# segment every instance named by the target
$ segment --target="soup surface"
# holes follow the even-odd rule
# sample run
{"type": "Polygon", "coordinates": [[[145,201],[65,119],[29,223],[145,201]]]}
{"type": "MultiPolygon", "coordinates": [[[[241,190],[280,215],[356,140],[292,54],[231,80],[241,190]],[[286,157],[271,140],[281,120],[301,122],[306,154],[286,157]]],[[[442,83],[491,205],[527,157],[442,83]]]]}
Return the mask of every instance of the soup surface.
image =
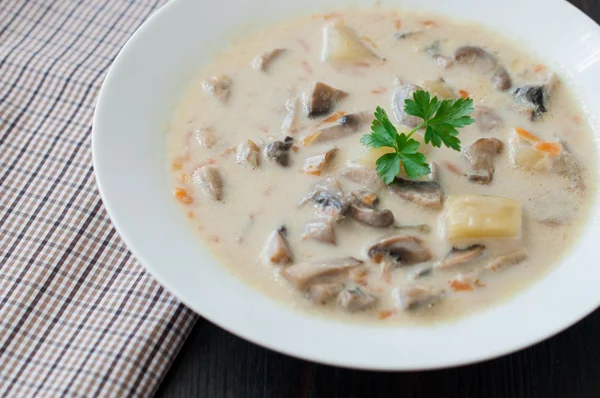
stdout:
{"type": "Polygon", "coordinates": [[[557,75],[516,45],[477,25],[461,24],[443,18],[373,8],[294,19],[241,39],[213,59],[190,84],[169,128],[168,165],[175,195],[203,242],[227,268],[259,290],[287,304],[314,313],[348,319],[409,323],[443,320],[470,313],[520,290],[559,261],[580,234],[595,188],[595,155],[590,128],[567,87],[557,75]],[[376,173],[376,160],[390,149],[366,148],[359,140],[370,132],[376,106],[381,106],[400,132],[407,133],[424,120],[405,112],[405,100],[421,89],[442,100],[472,99],[474,123],[458,129],[462,151],[423,143],[423,130],[413,134],[433,173],[416,179],[408,177],[403,168],[389,187],[384,184],[376,173]]]}

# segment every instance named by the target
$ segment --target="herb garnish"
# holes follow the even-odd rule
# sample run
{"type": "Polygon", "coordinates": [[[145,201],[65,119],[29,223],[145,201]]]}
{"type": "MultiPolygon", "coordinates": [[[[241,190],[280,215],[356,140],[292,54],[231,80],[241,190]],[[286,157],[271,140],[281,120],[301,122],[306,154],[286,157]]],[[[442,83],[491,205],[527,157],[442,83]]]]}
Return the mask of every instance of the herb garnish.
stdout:
{"type": "Polygon", "coordinates": [[[375,112],[370,134],[366,134],[360,139],[363,146],[375,148],[388,147],[393,148],[394,152],[385,154],[378,158],[376,162],[377,173],[386,184],[390,184],[400,172],[402,164],[408,178],[416,178],[431,173],[429,165],[426,161],[425,155],[418,151],[420,143],[410,137],[418,130],[425,128],[424,142],[440,148],[442,144],[459,152],[461,150],[457,129],[473,123],[474,119],[469,116],[473,110],[473,100],[469,98],[464,99],[439,101],[437,97],[431,98],[430,93],[423,90],[417,90],[413,95],[413,99],[406,99],[404,109],[406,114],[422,118],[423,122],[417,126],[407,134],[399,133],[388,117],[384,109],[377,107],[375,112]]]}

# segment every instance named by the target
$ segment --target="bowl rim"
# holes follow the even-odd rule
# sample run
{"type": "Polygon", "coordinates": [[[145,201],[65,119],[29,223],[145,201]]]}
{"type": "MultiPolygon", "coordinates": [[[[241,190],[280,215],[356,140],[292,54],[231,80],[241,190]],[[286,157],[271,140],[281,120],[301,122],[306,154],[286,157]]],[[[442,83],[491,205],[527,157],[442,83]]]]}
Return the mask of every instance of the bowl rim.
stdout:
{"type": "MultiPolygon", "coordinates": [[[[109,104],[119,90],[118,86],[137,47],[143,47],[146,34],[154,30],[161,20],[176,15],[194,0],[173,0],[154,13],[129,39],[115,60],[107,75],[99,95],[94,116],[92,136],[92,157],[98,188],[106,210],[115,228],[132,253],[152,276],[184,304],[217,325],[240,337],[257,344],[285,354],[317,362],[350,368],[392,371],[397,370],[427,370],[473,363],[511,353],[539,342],[565,329],[595,310],[600,304],[600,293],[595,294],[587,287],[577,296],[585,299],[574,309],[566,306],[558,311],[560,322],[548,322],[544,317],[543,328],[532,322],[526,328],[536,329],[534,333],[520,334],[518,328],[510,328],[506,330],[510,343],[503,342],[492,347],[480,348],[461,354],[469,340],[476,339],[476,335],[462,336],[454,346],[447,340],[450,345],[447,353],[432,353],[420,345],[388,350],[393,328],[369,325],[339,324],[290,311],[237,281],[231,283],[239,288],[243,295],[251,295],[253,302],[260,304],[254,315],[240,320],[222,314],[208,302],[200,302],[184,291],[147,256],[148,248],[139,242],[142,238],[131,226],[123,215],[123,205],[116,198],[115,192],[122,187],[113,182],[114,171],[107,166],[111,158],[106,145],[107,119],[114,116],[114,108],[109,104]],[[354,354],[342,353],[336,339],[356,342],[359,336],[370,333],[376,338],[383,338],[381,343],[373,343],[371,355],[364,347],[358,347],[354,354]],[[279,330],[305,335],[297,342],[276,335],[279,330]],[[326,345],[320,342],[322,330],[331,333],[326,345]],[[394,358],[394,354],[402,354],[408,358],[394,358]],[[416,357],[425,354],[425,359],[416,357]],[[258,326],[261,322],[269,326],[258,326]]],[[[589,33],[600,41],[600,27],[587,16],[565,1],[530,0],[532,4],[544,4],[561,13],[566,18],[573,18],[589,33]]],[[[409,337],[417,331],[422,335],[420,342],[443,333],[455,333],[455,325],[441,325],[434,328],[402,328],[397,334],[409,337]]],[[[484,314],[477,314],[460,321],[464,329],[490,318],[484,314]]],[[[588,237],[599,231],[594,220],[593,225],[584,234],[588,237]]],[[[526,316],[516,320],[527,323],[526,316]]],[[[600,130],[595,129],[595,136],[600,135],[600,130]]],[[[508,317],[509,313],[504,311],[502,316],[508,317]]]]}

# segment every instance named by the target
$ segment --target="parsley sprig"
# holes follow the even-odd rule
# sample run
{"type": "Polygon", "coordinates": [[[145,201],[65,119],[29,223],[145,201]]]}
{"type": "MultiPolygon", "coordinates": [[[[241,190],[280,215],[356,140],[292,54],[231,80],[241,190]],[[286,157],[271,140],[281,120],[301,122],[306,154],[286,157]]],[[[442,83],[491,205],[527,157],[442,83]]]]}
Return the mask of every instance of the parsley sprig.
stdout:
{"type": "Polygon", "coordinates": [[[475,121],[469,116],[473,110],[473,100],[469,98],[454,100],[440,100],[436,97],[431,98],[430,92],[419,90],[413,94],[413,99],[406,99],[404,109],[406,114],[423,118],[422,122],[407,134],[399,133],[388,117],[384,109],[377,107],[375,112],[370,134],[366,134],[361,138],[361,142],[364,146],[374,148],[389,147],[395,151],[383,155],[376,160],[376,171],[386,184],[390,184],[400,172],[402,165],[408,177],[415,178],[431,173],[429,165],[424,154],[419,151],[420,143],[410,137],[419,130],[425,127],[424,142],[440,148],[442,144],[449,148],[460,151],[460,142],[457,129],[468,125],[475,121]]]}

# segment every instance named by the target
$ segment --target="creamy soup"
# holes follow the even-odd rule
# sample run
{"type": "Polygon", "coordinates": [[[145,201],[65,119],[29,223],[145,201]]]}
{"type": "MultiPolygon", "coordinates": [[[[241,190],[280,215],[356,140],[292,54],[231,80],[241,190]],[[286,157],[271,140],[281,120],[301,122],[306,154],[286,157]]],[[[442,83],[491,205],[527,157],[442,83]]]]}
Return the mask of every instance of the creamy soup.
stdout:
{"type": "Polygon", "coordinates": [[[440,17],[375,9],[319,15],[291,20],[235,42],[216,57],[192,81],[169,127],[169,167],[175,196],[201,240],[224,266],[260,291],[288,305],[328,317],[409,324],[464,315],[498,301],[528,285],[562,258],[580,235],[595,188],[595,156],[591,131],[566,84],[552,71],[515,44],[477,25],[457,23],[440,17]],[[359,140],[370,132],[376,106],[382,106],[399,132],[408,132],[424,120],[406,113],[405,102],[423,89],[440,100],[473,99],[473,124],[458,129],[462,151],[425,144],[422,130],[414,133],[432,173],[411,179],[403,168],[387,187],[376,173],[376,160],[390,150],[367,148],[359,140]]]}

